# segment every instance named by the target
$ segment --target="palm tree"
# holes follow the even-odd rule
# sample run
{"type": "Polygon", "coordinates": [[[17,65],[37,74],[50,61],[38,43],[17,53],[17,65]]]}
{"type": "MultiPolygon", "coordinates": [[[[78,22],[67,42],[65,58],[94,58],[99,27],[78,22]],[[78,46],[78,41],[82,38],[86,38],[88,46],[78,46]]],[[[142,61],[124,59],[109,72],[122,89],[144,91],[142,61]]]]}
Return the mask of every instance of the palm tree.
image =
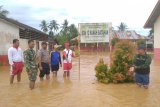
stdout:
{"type": "Polygon", "coordinates": [[[65,19],[63,24],[62,25],[62,30],[64,33],[68,33],[69,27],[68,28],[68,23],[67,19],[65,19]]]}
{"type": "Polygon", "coordinates": [[[48,25],[46,21],[44,20],[42,20],[40,26],[42,31],[46,33],[48,32],[48,26],[46,25],[48,25]]]}
{"type": "Polygon", "coordinates": [[[8,11],[4,9],[3,10],[3,6],[0,6],[0,16],[7,17],[7,16],[9,13],[9,11],[8,11]]]}
{"type": "Polygon", "coordinates": [[[119,26],[117,26],[119,30],[119,31],[123,32],[127,29],[127,25],[125,23],[121,22],[119,26]]]}
{"type": "Polygon", "coordinates": [[[59,29],[59,25],[56,20],[52,20],[49,25],[48,27],[50,30],[49,35],[53,36],[58,29],[59,29]],[[53,31],[54,28],[54,33],[53,31]]]}
{"type": "Polygon", "coordinates": [[[78,31],[75,25],[73,24],[72,23],[69,27],[69,31],[71,35],[71,38],[74,38],[78,36],[78,31]]]}

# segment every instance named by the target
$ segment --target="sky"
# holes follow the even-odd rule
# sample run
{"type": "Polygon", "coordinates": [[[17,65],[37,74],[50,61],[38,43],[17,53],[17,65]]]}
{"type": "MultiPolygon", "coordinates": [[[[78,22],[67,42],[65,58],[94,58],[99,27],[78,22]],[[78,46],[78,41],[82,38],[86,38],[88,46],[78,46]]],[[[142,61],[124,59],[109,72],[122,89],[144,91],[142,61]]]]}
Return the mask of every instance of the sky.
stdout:
{"type": "Polygon", "coordinates": [[[115,28],[122,22],[126,23],[129,29],[132,29],[143,35],[147,35],[149,30],[143,29],[143,27],[145,23],[157,2],[159,0],[0,0],[0,5],[3,5],[5,9],[9,11],[10,13],[8,17],[10,17],[19,21],[26,24],[36,28],[40,30],[40,29],[39,25],[42,20],[50,21],[54,19],[55,21],[56,19],[59,24],[62,24],[65,18],[68,20],[70,24],[74,23],[77,27],[78,23],[90,23],[111,22],[113,27],[115,28]]]}

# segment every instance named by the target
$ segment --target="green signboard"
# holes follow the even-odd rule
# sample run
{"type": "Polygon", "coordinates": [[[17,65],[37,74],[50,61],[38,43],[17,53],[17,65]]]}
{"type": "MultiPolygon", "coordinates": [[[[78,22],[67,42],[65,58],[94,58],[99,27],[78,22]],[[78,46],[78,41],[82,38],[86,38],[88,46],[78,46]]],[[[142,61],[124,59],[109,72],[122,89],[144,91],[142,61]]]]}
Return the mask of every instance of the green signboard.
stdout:
{"type": "Polygon", "coordinates": [[[80,23],[79,26],[80,38],[80,42],[83,43],[105,43],[109,42],[109,32],[110,34],[109,30],[111,26],[111,23],[80,23]]]}

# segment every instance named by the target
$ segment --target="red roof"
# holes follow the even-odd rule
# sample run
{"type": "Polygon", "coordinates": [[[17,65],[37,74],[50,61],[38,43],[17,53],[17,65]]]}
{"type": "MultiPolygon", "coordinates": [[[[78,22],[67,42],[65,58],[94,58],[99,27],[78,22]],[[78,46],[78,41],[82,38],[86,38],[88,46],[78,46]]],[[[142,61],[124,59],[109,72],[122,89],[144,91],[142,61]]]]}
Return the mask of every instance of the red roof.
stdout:
{"type": "Polygon", "coordinates": [[[155,22],[160,15],[160,0],[158,0],[158,1],[155,7],[149,17],[144,26],[144,28],[153,28],[155,22]]]}

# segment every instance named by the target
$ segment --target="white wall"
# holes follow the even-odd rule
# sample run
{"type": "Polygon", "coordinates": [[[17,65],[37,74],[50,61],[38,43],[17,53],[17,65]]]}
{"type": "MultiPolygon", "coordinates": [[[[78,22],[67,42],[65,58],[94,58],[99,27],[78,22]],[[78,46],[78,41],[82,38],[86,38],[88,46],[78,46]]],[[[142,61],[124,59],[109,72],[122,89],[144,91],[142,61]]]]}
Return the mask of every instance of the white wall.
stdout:
{"type": "Polygon", "coordinates": [[[0,19],[0,55],[7,55],[8,48],[12,46],[13,39],[19,39],[20,43],[20,49],[21,47],[23,51],[27,49],[28,49],[28,40],[26,39],[20,39],[19,36],[19,27],[15,25],[4,20],[0,19]]]}
{"type": "Polygon", "coordinates": [[[160,48],[160,16],[159,16],[156,21],[154,25],[154,48],[160,48]]]}
{"type": "Polygon", "coordinates": [[[1,19],[0,20],[0,55],[6,55],[9,47],[13,45],[12,44],[13,39],[19,39],[19,28],[16,26],[5,21],[1,19]]]}
{"type": "Polygon", "coordinates": [[[24,52],[27,48],[28,50],[28,40],[26,39],[20,39],[19,37],[20,45],[20,47],[24,52]]]}
{"type": "MultiPolygon", "coordinates": [[[[0,55],[7,55],[7,54],[8,49],[12,46],[13,39],[19,39],[20,43],[20,49],[21,47],[24,52],[27,48],[28,50],[28,40],[26,39],[20,39],[19,36],[19,27],[15,25],[4,20],[0,19],[0,55]]],[[[36,49],[37,45],[35,40],[35,46],[34,50],[36,51],[36,49]]],[[[41,50],[41,42],[43,41],[40,41],[39,43],[39,47],[41,50]]]]}

